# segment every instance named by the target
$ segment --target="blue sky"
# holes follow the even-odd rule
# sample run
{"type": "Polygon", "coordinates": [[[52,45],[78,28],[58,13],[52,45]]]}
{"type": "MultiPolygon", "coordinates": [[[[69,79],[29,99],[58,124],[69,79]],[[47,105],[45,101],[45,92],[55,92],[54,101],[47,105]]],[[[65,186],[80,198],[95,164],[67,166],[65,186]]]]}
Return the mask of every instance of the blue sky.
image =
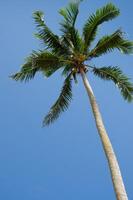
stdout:
{"type": "MultiPolygon", "coordinates": [[[[16,82],[8,77],[20,69],[20,65],[24,62],[24,58],[34,49],[35,50],[42,48],[38,40],[34,39],[35,27],[32,17],[33,10],[44,10],[47,23],[55,33],[59,33],[59,27],[58,23],[61,18],[58,14],[57,10],[62,7],[66,6],[69,1],[65,0],[58,1],[56,0],[22,0],[24,1],[16,0],[1,0],[0,3],[0,42],[1,46],[0,61],[1,70],[0,75],[0,111],[1,115],[0,128],[0,199],[5,200],[40,200],[44,199],[51,200],[71,200],[106,199],[111,200],[115,199],[106,159],[98,136],[88,99],[80,77],[77,85],[73,84],[73,101],[68,111],[54,124],[48,128],[42,128],[42,119],[59,94],[63,80],[59,73],[55,73],[49,80],[45,78],[40,74],[27,84],[16,82]]],[[[133,162],[132,158],[133,146],[133,129],[132,125],[133,121],[133,105],[125,102],[122,98],[117,88],[110,82],[104,82],[90,74],[90,80],[99,104],[104,120],[107,129],[118,158],[129,197],[129,199],[133,199],[133,192],[132,188],[133,182],[133,162]]],[[[99,30],[98,38],[107,33],[111,33],[121,26],[130,40],[133,39],[132,21],[133,15],[132,9],[133,3],[129,0],[122,1],[114,0],[112,2],[121,9],[121,15],[117,19],[103,25],[99,30]]],[[[93,61],[93,64],[100,66],[113,65],[118,65],[132,80],[133,74],[133,57],[122,55],[118,52],[114,52],[93,61]]],[[[81,6],[77,25],[81,31],[83,23],[91,13],[108,2],[105,0],[84,0],[81,6]]]]}

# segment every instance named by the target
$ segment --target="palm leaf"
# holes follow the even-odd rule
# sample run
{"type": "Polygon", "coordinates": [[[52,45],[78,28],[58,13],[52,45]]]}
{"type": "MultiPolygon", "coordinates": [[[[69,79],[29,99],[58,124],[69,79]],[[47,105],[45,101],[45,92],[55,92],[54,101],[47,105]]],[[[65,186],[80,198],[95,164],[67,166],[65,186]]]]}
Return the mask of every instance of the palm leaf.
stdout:
{"type": "Polygon", "coordinates": [[[74,2],[76,3],[73,2],[71,3],[69,3],[68,7],[60,9],[59,12],[64,18],[66,24],[68,24],[72,27],[74,27],[76,21],[79,11],[79,3],[81,2],[74,2]]]}
{"type": "Polygon", "coordinates": [[[60,115],[63,112],[67,109],[72,98],[72,88],[71,81],[72,83],[71,75],[70,75],[65,79],[63,87],[59,96],[59,97],[55,103],[51,108],[49,112],[44,119],[43,124],[45,125],[49,125],[55,121],[60,115]]]}
{"type": "Polygon", "coordinates": [[[65,56],[68,52],[69,54],[68,50],[63,43],[61,43],[59,36],[58,36],[51,31],[45,23],[43,17],[44,17],[43,12],[39,11],[37,11],[33,13],[33,17],[37,26],[38,31],[39,32],[35,34],[37,38],[41,39],[42,41],[43,39],[44,44],[46,44],[48,49],[49,48],[52,49],[53,52],[58,54],[62,55],[64,54],[65,56]]]}
{"type": "Polygon", "coordinates": [[[65,44],[73,50],[71,51],[81,51],[82,49],[83,43],[78,31],[75,27],[75,23],[79,12],[79,5],[80,1],[79,1],[75,3],[70,3],[68,7],[64,8],[59,10],[59,13],[63,16],[64,20],[60,23],[61,27],[61,30],[63,34],[62,37],[65,44]]]}
{"type": "Polygon", "coordinates": [[[127,54],[132,54],[133,52],[133,41],[125,40],[126,39],[121,39],[120,41],[119,48],[118,48],[122,53],[127,54]]]}
{"type": "Polygon", "coordinates": [[[119,15],[119,9],[118,9],[111,3],[108,4],[100,9],[97,10],[96,13],[91,15],[85,24],[83,28],[83,33],[85,45],[85,50],[84,48],[85,52],[86,52],[92,41],[95,39],[97,31],[98,26],[104,22],[111,20],[119,15]]]}
{"type": "Polygon", "coordinates": [[[26,63],[22,66],[20,72],[19,72],[14,75],[12,75],[12,78],[17,81],[19,80],[22,81],[28,81],[34,77],[36,73],[36,72],[40,71],[44,73],[47,77],[51,75],[63,65],[62,57],[57,56],[54,54],[50,52],[42,51],[38,51],[40,52],[33,51],[33,53],[26,59],[26,63]]]}
{"type": "Polygon", "coordinates": [[[133,99],[133,85],[129,80],[129,78],[125,75],[123,73],[118,67],[106,67],[98,68],[94,67],[93,69],[93,73],[97,76],[105,80],[111,80],[117,85],[120,90],[121,93],[125,100],[129,101],[130,103],[133,99]]]}
{"type": "Polygon", "coordinates": [[[73,65],[71,64],[67,64],[64,68],[62,72],[62,75],[66,77],[69,75],[72,70],[73,65]]]}
{"type": "Polygon", "coordinates": [[[17,73],[11,76],[11,78],[17,81],[25,81],[25,82],[30,80],[34,78],[35,74],[40,70],[38,68],[32,67],[32,62],[28,61],[30,62],[26,62],[22,67],[20,71],[20,72],[17,73]]]}
{"type": "Polygon", "coordinates": [[[78,84],[77,77],[77,69],[74,69],[73,65],[74,66],[72,63],[70,63],[65,66],[64,67],[62,74],[62,75],[66,77],[71,73],[72,76],[76,84],[77,82],[78,84]]]}
{"type": "MultiPolygon", "coordinates": [[[[77,52],[82,53],[83,51],[83,42],[78,31],[79,30],[77,30],[73,27],[67,26],[66,29],[63,30],[62,28],[62,30],[64,33],[63,37],[62,35],[63,41],[68,47],[72,53],[77,52]]],[[[65,25],[64,26],[65,28],[65,25]]]]}
{"type": "Polygon", "coordinates": [[[127,40],[123,39],[123,35],[121,30],[119,28],[118,30],[113,33],[113,34],[105,36],[99,40],[95,48],[89,52],[88,56],[91,58],[93,57],[97,57],[108,52],[112,52],[115,49],[117,49],[126,54],[129,54],[133,52],[133,42],[131,42],[127,40]]]}

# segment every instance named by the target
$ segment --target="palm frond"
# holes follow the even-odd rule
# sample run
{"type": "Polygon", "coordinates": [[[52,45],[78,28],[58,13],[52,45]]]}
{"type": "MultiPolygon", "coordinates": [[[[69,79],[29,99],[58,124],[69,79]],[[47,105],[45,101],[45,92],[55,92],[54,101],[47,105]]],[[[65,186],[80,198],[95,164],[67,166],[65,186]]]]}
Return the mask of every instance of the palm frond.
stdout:
{"type": "Polygon", "coordinates": [[[64,18],[66,24],[68,24],[72,27],[74,27],[76,21],[79,11],[79,4],[80,2],[79,1],[77,2],[73,3],[75,2],[69,3],[68,7],[60,9],[59,12],[64,18]]]}
{"type": "Polygon", "coordinates": [[[29,61],[25,63],[22,67],[20,71],[20,72],[17,73],[11,76],[11,78],[17,81],[25,81],[26,82],[34,78],[35,74],[40,70],[38,68],[32,67],[32,62],[29,61]]]}
{"type": "Polygon", "coordinates": [[[37,38],[41,39],[47,47],[47,48],[52,49],[53,52],[58,54],[62,55],[64,54],[65,56],[68,52],[69,54],[68,50],[62,42],[61,44],[61,41],[59,37],[60,36],[58,36],[51,31],[49,27],[48,27],[44,21],[43,16],[44,18],[43,12],[41,11],[37,11],[33,13],[33,17],[37,26],[38,31],[39,32],[35,34],[37,38]]]}
{"type": "Polygon", "coordinates": [[[75,27],[75,23],[79,12],[79,5],[80,1],[76,2],[70,3],[68,7],[64,8],[59,10],[59,12],[63,17],[64,18],[60,24],[61,26],[61,30],[63,34],[62,37],[65,44],[73,50],[71,51],[81,51],[82,49],[83,43],[78,31],[75,27]]]}
{"type": "Polygon", "coordinates": [[[122,52],[120,53],[128,54],[132,54],[133,52],[133,41],[131,41],[121,38],[119,46],[119,48],[118,49],[122,52]]]}
{"type": "Polygon", "coordinates": [[[86,52],[88,48],[91,44],[91,42],[95,39],[97,31],[98,26],[104,22],[111,20],[119,15],[120,11],[111,3],[110,3],[105,6],[97,10],[96,13],[91,15],[85,24],[83,28],[83,33],[85,45],[85,50],[84,48],[85,52],[86,52]]]}
{"type": "Polygon", "coordinates": [[[69,63],[70,64],[66,64],[68,65],[64,66],[63,72],[62,70],[62,75],[66,77],[71,73],[72,76],[74,81],[76,82],[74,83],[78,83],[77,78],[77,69],[74,69],[73,67],[74,65],[69,63]]]}
{"type": "Polygon", "coordinates": [[[36,73],[36,72],[40,71],[44,73],[45,75],[45,76],[49,77],[51,75],[63,65],[62,57],[57,56],[54,54],[50,52],[46,51],[33,51],[33,53],[26,59],[26,63],[22,66],[20,72],[16,73],[16,74],[11,76],[14,80],[19,81],[17,80],[24,81],[28,81],[34,77],[36,73]]]}
{"type": "Polygon", "coordinates": [[[34,67],[36,67],[40,68],[40,71],[44,72],[45,76],[49,77],[51,75],[57,70],[61,67],[63,66],[64,62],[63,58],[62,56],[58,56],[55,54],[51,52],[45,51],[43,51],[37,52],[35,50],[31,57],[32,61],[34,67]]]}
{"type": "Polygon", "coordinates": [[[128,100],[126,101],[131,102],[133,99],[133,85],[130,81],[128,77],[124,74],[123,73],[120,69],[121,68],[116,67],[112,67],[108,66],[110,67],[106,67],[98,68],[94,67],[93,70],[92,70],[95,75],[105,80],[112,80],[117,86],[120,90],[121,93],[125,100],[128,100]]]}
{"type": "Polygon", "coordinates": [[[64,33],[63,37],[62,35],[63,41],[67,46],[68,44],[68,48],[70,48],[70,51],[73,52],[77,52],[82,53],[83,51],[83,42],[78,31],[78,30],[73,27],[71,27],[67,26],[66,29],[63,30],[62,28],[62,30],[64,33]]]}
{"type": "Polygon", "coordinates": [[[62,74],[63,76],[67,77],[70,73],[72,69],[73,65],[71,64],[66,64],[63,69],[62,74]]]}
{"type": "Polygon", "coordinates": [[[55,121],[60,115],[63,112],[67,109],[72,98],[72,82],[71,75],[70,75],[65,79],[63,87],[59,96],[59,97],[55,103],[51,108],[49,112],[45,117],[43,123],[43,125],[49,125],[55,121]]]}
{"type": "Polygon", "coordinates": [[[103,55],[101,54],[106,54],[107,52],[111,52],[115,49],[117,49],[126,54],[129,54],[133,52],[133,42],[131,41],[126,40],[123,38],[123,34],[121,30],[119,28],[118,30],[113,33],[113,34],[102,37],[98,42],[95,48],[89,52],[88,56],[91,58],[93,57],[97,57],[103,55]]]}

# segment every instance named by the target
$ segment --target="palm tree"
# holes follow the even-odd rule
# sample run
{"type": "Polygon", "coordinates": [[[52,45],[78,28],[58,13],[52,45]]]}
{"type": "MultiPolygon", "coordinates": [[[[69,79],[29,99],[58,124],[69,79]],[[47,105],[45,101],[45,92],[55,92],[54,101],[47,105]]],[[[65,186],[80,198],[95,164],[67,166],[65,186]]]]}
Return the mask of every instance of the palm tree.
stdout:
{"type": "Polygon", "coordinates": [[[81,36],[75,25],[79,10],[79,5],[81,1],[71,3],[65,8],[59,10],[59,13],[63,18],[60,24],[61,35],[59,36],[53,33],[47,25],[46,25],[42,11],[36,11],[33,15],[37,28],[36,37],[40,39],[45,46],[43,50],[33,51],[29,57],[27,58],[25,64],[21,68],[20,72],[13,75],[12,78],[17,81],[28,81],[33,78],[37,72],[41,72],[44,76],[49,77],[58,69],[62,70],[62,74],[65,78],[63,86],[59,97],[45,117],[43,123],[45,125],[49,125],[55,121],[60,115],[63,112],[67,109],[72,98],[72,83],[73,79],[77,84],[77,76],[81,76],[90,101],[96,124],[98,131],[108,162],[111,174],[113,184],[117,200],[126,200],[128,199],[121,174],[115,153],[104,126],[101,114],[92,89],[86,75],[88,71],[89,76],[91,72],[102,79],[107,80],[111,80],[119,89],[125,100],[131,102],[133,98],[133,85],[119,67],[113,66],[98,67],[90,65],[91,60],[104,54],[111,52],[116,49],[125,54],[129,54],[133,52],[133,42],[130,41],[124,38],[122,30],[118,29],[110,35],[106,35],[99,40],[94,48],[92,47],[92,43],[96,37],[99,26],[103,23],[113,19],[119,15],[120,11],[111,3],[110,3],[99,9],[95,13],[90,16],[83,27],[83,31],[81,36]]]}

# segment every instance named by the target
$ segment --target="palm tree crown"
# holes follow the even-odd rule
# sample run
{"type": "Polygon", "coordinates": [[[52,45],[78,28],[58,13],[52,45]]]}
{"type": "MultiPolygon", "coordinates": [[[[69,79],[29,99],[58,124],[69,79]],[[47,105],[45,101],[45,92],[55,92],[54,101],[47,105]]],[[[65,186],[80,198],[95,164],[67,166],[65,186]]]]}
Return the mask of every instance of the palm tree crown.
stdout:
{"type": "Polygon", "coordinates": [[[61,35],[59,36],[53,33],[47,25],[46,25],[42,11],[36,11],[33,15],[36,25],[38,31],[36,37],[40,39],[46,47],[42,50],[38,51],[33,51],[31,55],[27,58],[25,64],[21,68],[20,72],[17,73],[12,76],[13,79],[23,81],[27,81],[31,79],[35,76],[37,72],[42,72],[46,77],[50,77],[53,73],[59,69],[62,69],[62,74],[65,78],[63,86],[60,94],[57,100],[51,108],[49,112],[44,119],[44,125],[48,125],[52,123],[56,119],[67,109],[72,98],[72,82],[73,80],[77,81],[77,76],[80,72],[80,69],[83,69],[86,74],[88,70],[93,73],[97,76],[105,80],[112,80],[118,87],[124,99],[130,102],[133,98],[133,84],[129,82],[129,78],[124,75],[120,68],[115,66],[116,67],[109,66],[105,67],[98,67],[86,65],[86,61],[89,61],[94,58],[110,52],[116,49],[125,54],[129,54],[133,52],[133,42],[130,41],[124,38],[123,33],[121,29],[116,30],[116,31],[109,35],[106,35],[99,40],[94,48],[92,48],[92,43],[96,37],[99,26],[103,23],[113,19],[119,15],[120,11],[111,3],[110,3],[99,9],[95,13],[90,16],[84,25],[82,35],[79,34],[79,32],[75,26],[76,21],[79,11],[79,5],[81,1],[79,1],[74,3],[70,3],[67,7],[59,10],[59,14],[63,17],[63,19],[60,24],[61,35]]]}

